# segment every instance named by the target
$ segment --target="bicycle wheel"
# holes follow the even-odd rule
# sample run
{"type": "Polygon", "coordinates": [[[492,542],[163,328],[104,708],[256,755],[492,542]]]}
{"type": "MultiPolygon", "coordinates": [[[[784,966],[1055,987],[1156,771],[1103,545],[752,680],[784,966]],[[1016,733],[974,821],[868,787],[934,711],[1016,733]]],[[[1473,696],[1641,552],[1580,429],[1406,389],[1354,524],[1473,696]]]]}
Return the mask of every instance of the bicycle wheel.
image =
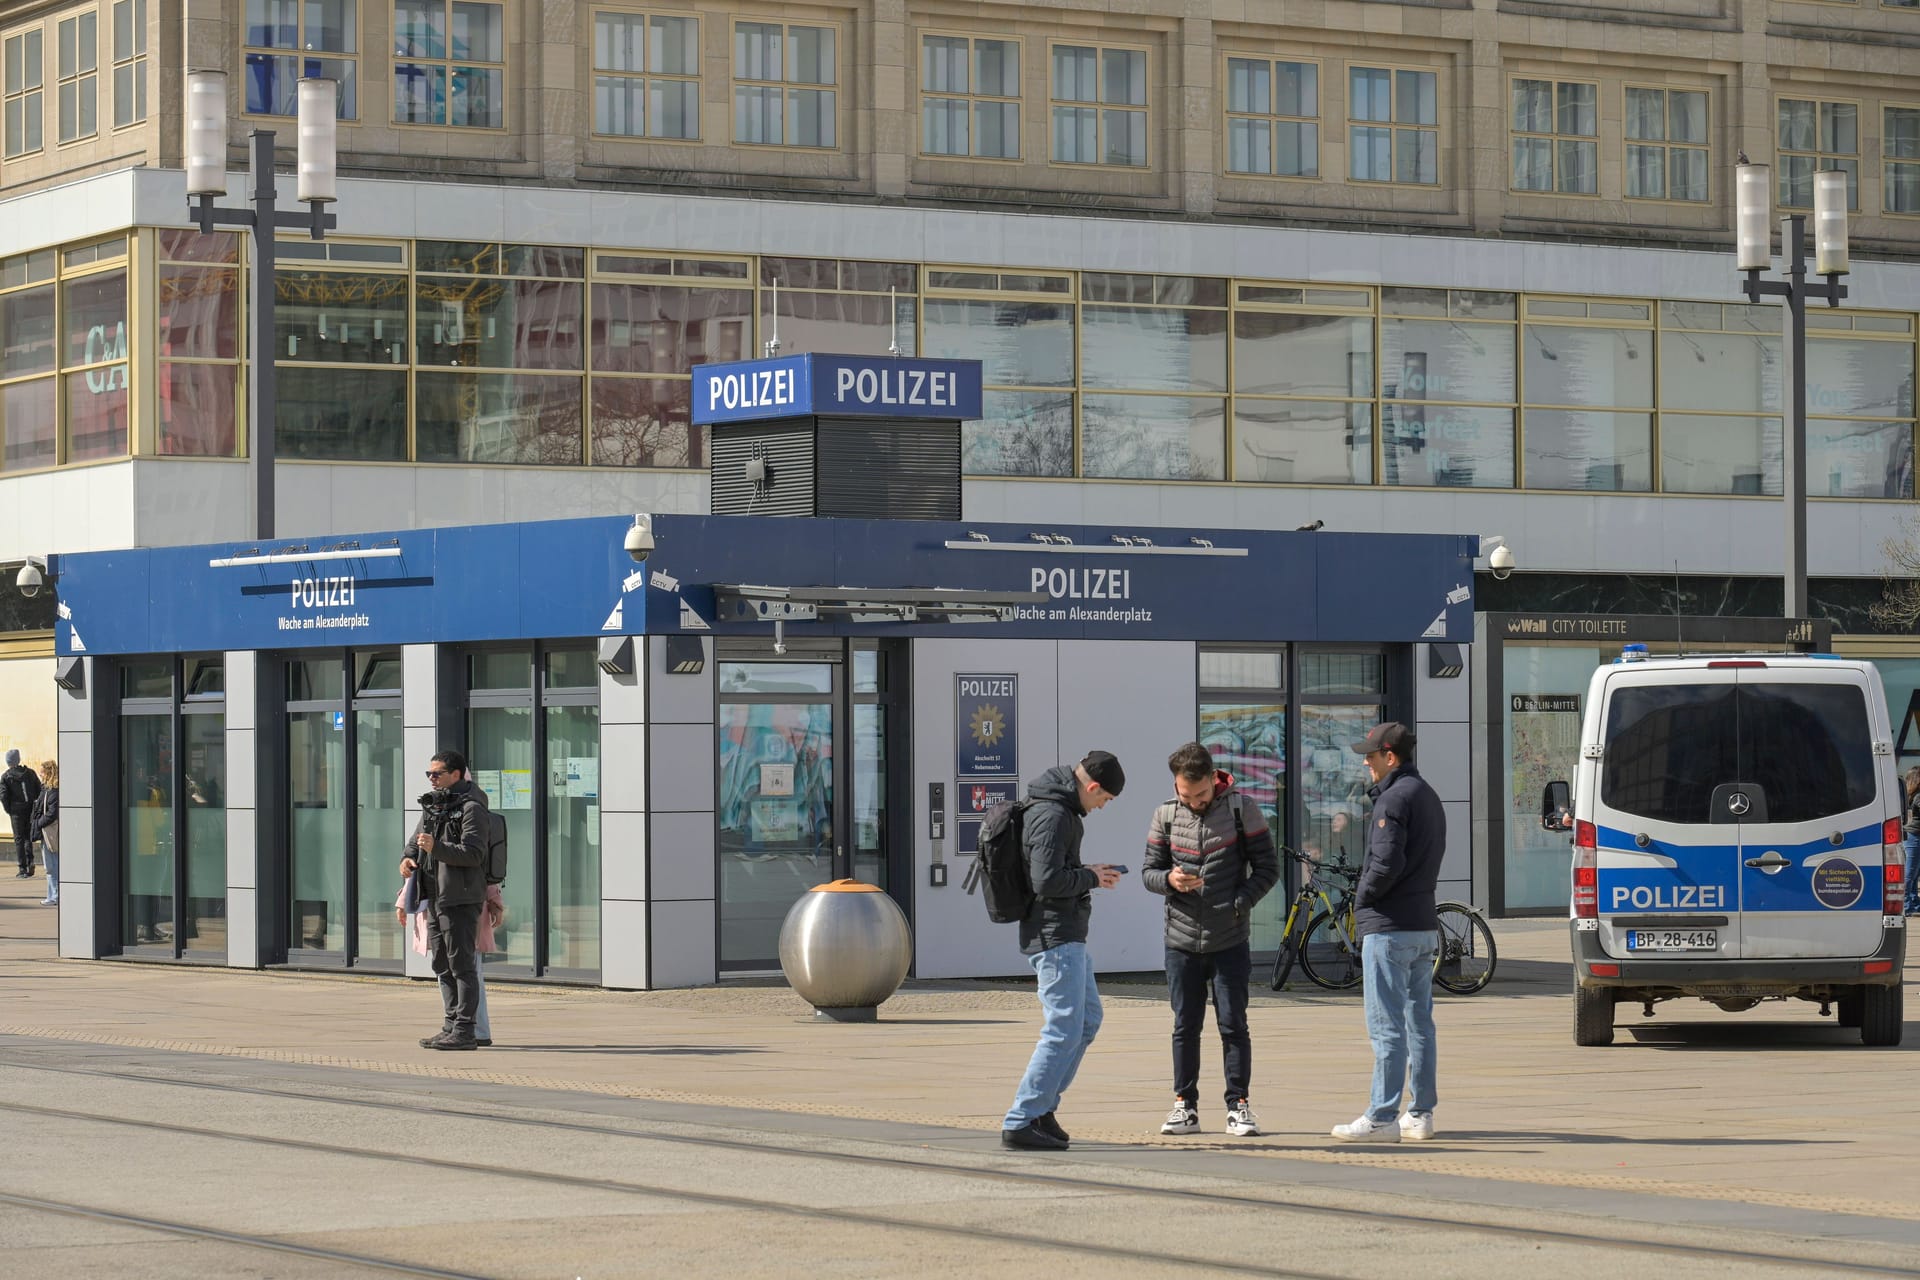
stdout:
{"type": "Polygon", "coordinates": [[[1433,979],[1436,984],[1454,994],[1469,994],[1480,991],[1490,982],[1496,965],[1497,954],[1493,938],[1487,924],[1474,909],[1464,904],[1448,902],[1438,905],[1439,937],[1433,979]]]}
{"type": "Polygon", "coordinates": [[[1309,980],[1326,989],[1347,989],[1358,985],[1362,979],[1360,940],[1353,931],[1351,914],[1335,918],[1322,911],[1308,925],[1298,962],[1309,980]]]}
{"type": "Polygon", "coordinates": [[[1289,911],[1275,960],[1270,980],[1270,988],[1276,992],[1283,989],[1298,957],[1300,933],[1296,927],[1301,913],[1300,904],[1296,901],[1289,911]]]}

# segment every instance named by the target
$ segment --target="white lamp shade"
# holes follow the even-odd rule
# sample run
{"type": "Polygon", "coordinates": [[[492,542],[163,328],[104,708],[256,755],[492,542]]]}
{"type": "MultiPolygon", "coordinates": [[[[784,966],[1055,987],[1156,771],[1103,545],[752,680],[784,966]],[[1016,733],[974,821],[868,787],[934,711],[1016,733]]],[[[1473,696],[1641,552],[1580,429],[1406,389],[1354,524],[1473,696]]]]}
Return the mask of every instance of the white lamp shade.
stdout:
{"type": "Polygon", "coordinates": [[[187,189],[190,196],[210,195],[221,196],[227,193],[226,163],[228,118],[225,73],[220,71],[193,71],[188,73],[186,91],[186,157],[187,189]]]}
{"type": "Polygon", "coordinates": [[[1832,275],[1848,273],[1848,221],[1849,187],[1847,173],[1841,170],[1827,170],[1814,174],[1814,224],[1816,273],[1832,275]]]}
{"type": "Polygon", "coordinates": [[[336,107],[338,88],[336,80],[326,78],[303,78],[297,83],[298,106],[297,199],[303,202],[326,203],[336,201],[337,151],[337,130],[336,107]]]}
{"type": "Polygon", "coordinates": [[[1736,212],[1737,268],[1741,270],[1768,269],[1771,265],[1771,175],[1769,166],[1760,164],[1736,165],[1736,212]]]}

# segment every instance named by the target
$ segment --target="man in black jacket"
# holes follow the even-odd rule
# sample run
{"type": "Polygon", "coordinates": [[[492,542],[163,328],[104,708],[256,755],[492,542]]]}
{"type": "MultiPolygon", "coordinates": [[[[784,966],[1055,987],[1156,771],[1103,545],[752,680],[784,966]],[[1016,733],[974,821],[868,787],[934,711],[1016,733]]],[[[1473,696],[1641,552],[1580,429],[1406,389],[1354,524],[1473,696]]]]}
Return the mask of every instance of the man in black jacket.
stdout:
{"type": "Polygon", "coordinates": [[[1021,948],[1036,972],[1038,993],[1045,1019],[1039,1040],[1003,1126],[1002,1145],[1023,1150],[1065,1150],[1069,1139],[1053,1116],[1101,1024],[1103,1011],[1086,945],[1093,887],[1110,888],[1119,882],[1120,870],[1108,864],[1080,864],[1084,815],[1098,809],[1120,793],[1126,778],[1118,760],[1108,752],[1092,751],[1077,765],[1051,768],[1029,785],[1021,835],[1035,900],[1018,926],[1021,948]]]}
{"type": "Polygon", "coordinates": [[[6,769],[0,776],[0,807],[10,820],[18,867],[16,878],[30,877],[34,871],[33,838],[31,828],[33,809],[41,790],[40,780],[33,770],[23,766],[19,749],[10,749],[5,753],[6,769]]]}
{"type": "Polygon", "coordinates": [[[1377,724],[1352,750],[1362,755],[1373,781],[1367,848],[1356,892],[1356,926],[1361,937],[1365,1011],[1375,1059],[1369,1110],[1353,1122],[1333,1127],[1332,1136],[1345,1141],[1421,1140],[1433,1137],[1437,1061],[1432,1007],[1432,974],[1438,938],[1435,892],[1446,844],[1445,817],[1441,801],[1413,767],[1414,734],[1402,723],[1377,724]],[[1405,1116],[1400,1114],[1402,1095],[1410,1089],[1411,1096],[1405,1116]]]}
{"type": "Polygon", "coordinates": [[[1235,788],[1233,776],[1216,768],[1210,752],[1198,741],[1186,743],[1168,757],[1176,795],[1159,806],[1150,822],[1141,880],[1148,890],[1165,896],[1165,966],[1173,1014],[1174,1106],[1160,1130],[1168,1136],[1199,1131],[1198,1104],[1201,1035],[1211,990],[1226,1077],[1227,1133],[1255,1137],[1260,1131],[1248,1098],[1251,1073],[1251,1041],[1247,1018],[1250,971],[1250,911],[1276,884],[1281,872],[1271,833],[1260,809],[1235,788]]]}
{"type": "Polygon", "coordinates": [[[428,935],[433,969],[440,982],[444,1011],[442,1031],[419,1042],[425,1047],[440,1050],[471,1050],[477,1047],[475,1024],[479,995],[476,941],[479,918],[485,899],[489,825],[487,805],[483,793],[464,777],[468,765],[462,753],[448,748],[433,756],[426,774],[433,791],[422,797],[423,812],[400,866],[402,877],[419,876],[419,893],[427,911],[428,935]]]}

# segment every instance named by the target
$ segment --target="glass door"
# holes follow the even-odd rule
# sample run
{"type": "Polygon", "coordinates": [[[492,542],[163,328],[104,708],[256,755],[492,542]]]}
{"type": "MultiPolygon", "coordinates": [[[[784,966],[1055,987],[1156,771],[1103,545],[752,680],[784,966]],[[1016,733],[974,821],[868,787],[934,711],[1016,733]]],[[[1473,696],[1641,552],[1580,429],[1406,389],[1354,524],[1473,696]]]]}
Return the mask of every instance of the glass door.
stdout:
{"type": "Polygon", "coordinates": [[[1300,651],[1298,658],[1300,765],[1298,776],[1301,803],[1300,849],[1307,857],[1358,867],[1366,848],[1365,819],[1372,805],[1367,793],[1372,783],[1362,757],[1349,749],[1385,716],[1386,684],[1384,655],[1377,652],[1300,651]]]}
{"type": "Polygon", "coordinates": [[[722,970],[762,970],[778,968],[778,933],[787,913],[802,893],[834,877],[836,859],[836,714],[842,669],[836,654],[791,661],[721,661],[719,665],[718,854],[720,862],[719,959],[722,970]]]}
{"type": "Polygon", "coordinates": [[[183,951],[207,953],[207,957],[224,961],[228,951],[226,910],[227,866],[225,715],[221,704],[208,709],[192,707],[181,717],[185,752],[182,794],[184,814],[186,906],[180,938],[183,951]]]}

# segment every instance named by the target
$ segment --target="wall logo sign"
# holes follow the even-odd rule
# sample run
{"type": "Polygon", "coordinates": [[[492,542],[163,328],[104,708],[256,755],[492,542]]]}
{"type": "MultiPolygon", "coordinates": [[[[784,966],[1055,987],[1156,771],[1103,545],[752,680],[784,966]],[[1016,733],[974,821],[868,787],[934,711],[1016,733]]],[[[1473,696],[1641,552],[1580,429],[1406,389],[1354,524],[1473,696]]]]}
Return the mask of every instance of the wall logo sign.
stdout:
{"type": "Polygon", "coordinates": [[[1018,676],[964,674],[956,675],[957,777],[963,779],[1013,778],[1018,776],[1016,732],[1018,676]]]}

